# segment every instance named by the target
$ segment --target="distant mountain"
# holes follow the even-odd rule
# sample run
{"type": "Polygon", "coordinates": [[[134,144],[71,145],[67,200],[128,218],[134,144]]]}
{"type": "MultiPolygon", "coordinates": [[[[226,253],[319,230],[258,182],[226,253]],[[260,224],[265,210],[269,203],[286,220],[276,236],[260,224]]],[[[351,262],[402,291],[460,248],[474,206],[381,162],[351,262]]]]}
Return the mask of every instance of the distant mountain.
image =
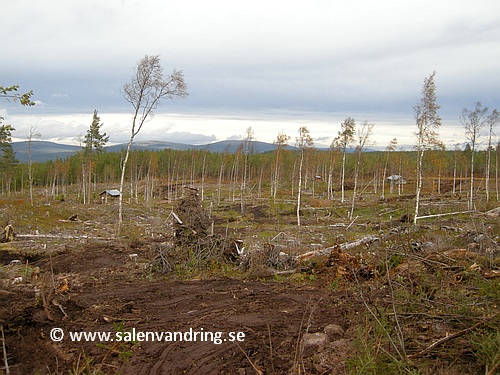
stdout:
{"type": "MultiPolygon", "coordinates": [[[[46,141],[31,141],[31,158],[33,162],[44,162],[50,160],[54,160],[57,158],[64,159],[75,154],[82,149],[78,146],[62,144],[46,141]]],[[[17,160],[21,162],[29,162],[28,141],[22,141],[20,142],[13,142],[12,145],[17,160]]]]}
{"type": "MultiPolygon", "coordinates": [[[[202,150],[206,150],[211,152],[224,153],[224,152],[235,153],[238,149],[244,145],[244,140],[226,140],[203,145],[194,146],[194,148],[202,150]]],[[[276,146],[273,144],[264,142],[256,141],[250,141],[249,149],[254,153],[263,153],[272,151],[276,149],[276,146]]],[[[292,150],[296,148],[288,145],[286,148],[292,150]]]]}
{"type": "MultiPolygon", "coordinates": [[[[193,145],[161,141],[152,141],[138,141],[132,143],[131,149],[136,150],[144,150],[159,151],[165,149],[182,150],[186,150],[198,147],[193,145]]],[[[111,152],[118,152],[122,150],[126,150],[128,144],[125,143],[115,145],[106,147],[106,151],[111,152]]]]}
{"type": "MultiPolygon", "coordinates": [[[[226,140],[218,142],[202,145],[193,145],[170,142],[156,141],[144,141],[134,142],[131,147],[134,150],[148,150],[157,151],[165,149],[184,150],[194,149],[220,153],[227,152],[232,153],[236,152],[239,147],[243,145],[244,140],[226,140]]],[[[69,145],[46,141],[31,141],[31,157],[33,162],[44,162],[49,160],[64,159],[77,153],[83,149],[79,146],[69,145]]],[[[21,163],[29,161],[28,146],[28,141],[12,142],[13,149],[16,153],[16,157],[21,163]]],[[[275,150],[276,146],[270,143],[255,141],[250,141],[250,148],[252,153],[263,153],[275,150]]],[[[106,147],[106,151],[111,152],[118,152],[126,149],[127,145],[124,143],[106,147]]],[[[292,150],[296,148],[288,145],[286,148],[292,150]]]]}

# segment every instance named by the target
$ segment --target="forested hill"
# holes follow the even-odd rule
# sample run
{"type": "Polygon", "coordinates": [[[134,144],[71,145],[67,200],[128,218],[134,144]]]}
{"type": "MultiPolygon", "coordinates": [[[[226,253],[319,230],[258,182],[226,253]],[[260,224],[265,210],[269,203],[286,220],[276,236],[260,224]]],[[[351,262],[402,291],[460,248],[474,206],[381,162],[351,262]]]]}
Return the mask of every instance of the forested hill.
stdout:
{"type": "MultiPolygon", "coordinates": [[[[221,153],[227,152],[232,153],[236,152],[239,147],[243,147],[244,140],[226,140],[218,142],[202,145],[193,145],[169,142],[153,141],[141,141],[132,143],[132,149],[139,150],[158,150],[169,149],[184,150],[195,149],[221,153]]],[[[35,162],[44,162],[50,160],[63,159],[79,152],[82,148],[78,146],[63,144],[47,141],[31,141],[31,159],[35,162]]],[[[28,162],[29,158],[28,145],[27,141],[11,143],[16,154],[16,157],[21,163],[28,162]]],[[[272,151],[277,147],[270,143],[255,141],[251,141],[248,148],[254,153],[260,153],[272,151]]],[[[128,146],[124,143],[106,147],[106,151],[111,152],[118,152],[128,146]]],[[[287,149],[293,149],[294,147],[288,145],[287,149]]]]}

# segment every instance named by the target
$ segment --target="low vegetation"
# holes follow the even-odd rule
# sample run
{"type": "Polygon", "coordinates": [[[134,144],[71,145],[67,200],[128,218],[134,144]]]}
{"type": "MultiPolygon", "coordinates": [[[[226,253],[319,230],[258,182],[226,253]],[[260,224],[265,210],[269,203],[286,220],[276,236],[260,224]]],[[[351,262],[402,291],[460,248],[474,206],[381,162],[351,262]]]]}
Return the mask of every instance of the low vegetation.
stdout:
{"type": "MultiPolygon", "coordinates": [[[[220,191],[217,178],[202,181],[186,180],[178,184],[156,180],[153,189],[156,193],[147,198],[147,180],[138,182],[132,196],[124,196],[124,223],[117,233],[117,202],[108,197],[107,205],[96,195],[91,205],[81,203],[79,185],[66,185],[63,193],[53,196],[50,189],[35,189],[34,207],[25,193],[13,193],[2,198],[2,228],[11,223],[17,235],[14,241],[1,244],[2,266],[0,270],[2,307],[0,313],[3,336],[3,368],[11,373],[135,373],[148,370],[141,360],[152,347],[144,343],[117,346],[106,343],[87,343],[78,347],[65,341],[56,345],[36,335],[58,325],[75,330],[127,330],[137,326],[152,329],[154,320],[170,326],[210,325],[248,333],[245,342],[220,349],[215,344],[206,349],[195,342],[185,361],[166,361],[163,370],[193,372],[195,362],[199,371],[222,371],[221,358],[225,358],[225,372],[289,373],[408,373],[412,374],[499,373],[500,225],[494,205],[478,192],[475,212],[467,210],[467,201],[456,195],[425,191],[420,200],[426,216],[413,225],[414,196],[410,181],[401,193],[387,189],[384,199],[372,189],[365,189],[351,217],[350,189],[343,204],[339,197],[327,198],[325,181],[315,181],[314,192],[303,196],[300,227],[296,222],[296,201],[285,197],[294,187],[284,184],[276,198],[262,193],[271,189],[267,183],[246,190],[243,202],[231,189],[220,191]],[[159,291],[192,287],[190,300],[177,299],[171,322],[164,314],[174,294],[165,295],[159,291]],[[45,355],[33,361],[29,353],[37,350],[45,355]],[[328,338],[316,346],[310,336],[328,338]],[[295,301],[279,302],[280,296],[294,296],[295,301]],[[340,327],[341,334],[331,335],[332,325],[340,327]],[[214,292],[217,299],[206,305],[214,292]]],[[[161,351],[148,354],[152,366],[161,362],[161,351]]],[[[96,185],[96,194],[108,186],[96,185]]]]}

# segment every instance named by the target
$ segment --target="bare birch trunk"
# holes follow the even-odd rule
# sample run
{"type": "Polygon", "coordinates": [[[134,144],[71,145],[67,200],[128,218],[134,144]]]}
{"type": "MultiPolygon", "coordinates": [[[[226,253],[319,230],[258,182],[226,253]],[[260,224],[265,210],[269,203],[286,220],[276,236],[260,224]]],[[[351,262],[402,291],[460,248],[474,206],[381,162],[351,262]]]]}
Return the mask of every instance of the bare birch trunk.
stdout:
{"type": "Polygon", "coordinates": [[[300,218],[300,213],[301,195],[302,175],[303,158],[304,158],[303,152],[301,152],[301,156],[299,166],[299,179],[298,184],[297,203],[297,209],[296,213],[297,217],[297,225],[299,226],[301,225],[300,218]]]}
{"type": "Polygon", "coordinates": [[[221,197],[222,181],[224,165],[224,162],[222,162],[220,167],[218,183],[217,196],[217,204],[219,207],[220,203],[221,197]]]}
{"type": "Polygon", "coordinates": [[[498,203],[500,197],[499,192],[499,158],[498,145],[497,148],[495,160],[496,160],[495,165],[496,169],[495,174],[496,184],[495,182],[496,190],[496,199],[498,203]]]}
{"type": "Polygon", "coordinates": [[[417,182],[416,199],[415,210],[414,221],[414,225],[416,225],[419,212],[420,197],[422,186],[422,163],[424,155],[424,151],[423,148],[420,152],[419,157],[417,171],[417,182]]]}
{"type": "Polygon", "coordinates": [[[126,151],[125,158],[123,161],[121,173],[120,184],[119,206],[118,223],[118,232],[120,232],[121,227],[123,220],[123,191],[125,176],[126,167],[129,157],[131,145],[133,141],[134,137],[134,135],[132,135],[127,145],[127,149],[126,151]]]}
{"type": "Polygon", "coordinates": [[[345,185],[344,187],[345,179],[345,170],[346,152],[344,148],[342,163],[341,182],[341,203],[344,203],[345,193],[345,185]]]}
{"type": "Polygon", "coordinates": [[[470,182],[470,189],[469,206],[468,208],[469,210],[473,210],[473,206],[474,184],[474,149],[473,147],[471,154],[471,163],[470,182]]]}

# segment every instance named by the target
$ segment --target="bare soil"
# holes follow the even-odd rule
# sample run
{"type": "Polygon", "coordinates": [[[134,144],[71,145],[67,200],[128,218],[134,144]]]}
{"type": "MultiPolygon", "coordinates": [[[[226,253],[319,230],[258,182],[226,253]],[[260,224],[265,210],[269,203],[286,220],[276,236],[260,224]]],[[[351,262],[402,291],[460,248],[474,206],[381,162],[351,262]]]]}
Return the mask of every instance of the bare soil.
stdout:
{"type": "MultiPolygon", "coordinates": [[[[46,373],[61,373],[76,368],[89,358],[105,372],[128,374],[169,374],[190,373],[253,374],[258,368],[268,373],[285,373],[294,367],[294,362],[303,358],[298,347],[301,336],[306,332],[322,332],[328,324],[337,324],[347,331],[354,329],[353,323],[361,307],[359,301],[343,292],[335,292],[287,282],[257,281],[226,278],[210,280],[181,281],[168,279],[151,281],[145,278],[142,263],[130,260],[131,249],[119,247],[112,244],[88,243],[79,249],[42,259],[33,263],[40,268],[40,278],[52,283],[52,273],[59,292],[56,297],[61,309],[53,305],[45,308],[38,300],[33,285],[22,284],[0,293],[0,318],[4,326],[11,374],[46,373]],[[199,342],[141,342],[133,345],[122,343],[71,342],[68,338],[58,343],[50,340],[50,330],[55,327],[63,328],[67,336],[69,331],[100,331],[105,332],[132,331],[201,331],[222,332],[227,340],[229,332],[241,332],[245,334],[244,341],[215,344],[211,341],[199,342]],[[131,356],[126,362],[119,355],[130,350],[131,356]]],[[[343,361],[350,352],[350,340],[336,341],[336,353],[325,363],[316,365],[311,371],[344,369],[343,361]]],[[[145,256],[145,250],[133,249],[141,257],[145,256]]],[[[37,282],[37,289],[48,287],[42,282],[37,282]]]]}

